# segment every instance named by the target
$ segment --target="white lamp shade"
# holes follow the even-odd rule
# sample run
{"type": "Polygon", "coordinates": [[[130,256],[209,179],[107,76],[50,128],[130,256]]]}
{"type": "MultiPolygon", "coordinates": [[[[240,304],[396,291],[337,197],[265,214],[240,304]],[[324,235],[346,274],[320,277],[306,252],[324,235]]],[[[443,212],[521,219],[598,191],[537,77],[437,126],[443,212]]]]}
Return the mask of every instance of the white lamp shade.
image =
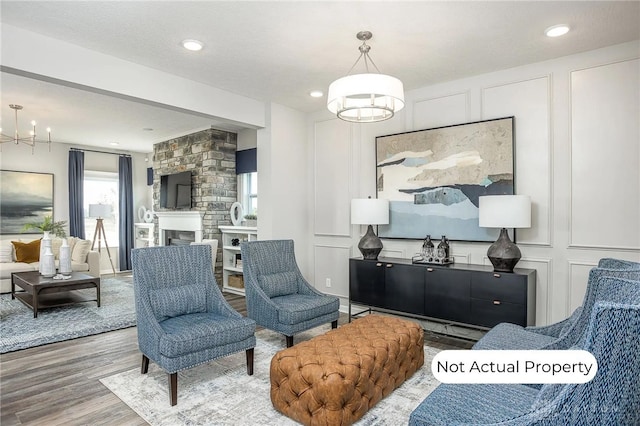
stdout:
{"type": "Polygon", "coordinates": [[[346,76],[334,81],[329,87],[327,99],[327,109],[344,120],[356,122],[370,122],[381,121],[392,117],[394,113],[401,110],[404,106],[404,96],[403,83],[397,78],[383,74],[367,73],[346,76]]]}
{"type": "Polygon", "coordinates": [[[389,223],[389,201],[385,199],[374,199],[369,198],[365,199],[351,199],[351,224],[372,225],[380,225],[389,223]]]}
{"type": "Polygon", "coordinates": [[[479,197],[479,226],[489,228],[527,228],[531,227],[531,201],[530,196],[524,195],[497,195],[493,196],[483,196],[479,197]]]}
{"type": "Polygon", "coordinates": [[[103,204],[89,204],[89,217],[102,218],[111,217],[111,205],[103,204]]]}

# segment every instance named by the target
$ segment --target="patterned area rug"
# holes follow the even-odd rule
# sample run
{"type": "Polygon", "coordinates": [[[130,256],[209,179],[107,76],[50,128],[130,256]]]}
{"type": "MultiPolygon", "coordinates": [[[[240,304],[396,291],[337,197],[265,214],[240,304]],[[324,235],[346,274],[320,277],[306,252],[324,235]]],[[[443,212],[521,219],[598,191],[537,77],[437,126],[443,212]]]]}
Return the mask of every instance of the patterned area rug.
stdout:
{"type": "MultiPolygon", "coordinates": [[[[246,364],[244,352],[232,355],[178,373],[178,404],[172,408],[169,403],[167,374],[151,361],[147,375],[142,375],[139,368],[134,369],[101,379],[102,383],[152,426],[203,425],[299,425],[274,409],[270,400],[269,367],[272,356],[284,347],[284,337],[267,329],[256,332],[257,342],[255,353],[254,376],[246,375],[246,364]]],[[[431,360],[439,350],[425,345],[425,364],[410,379],[371,409],[355,424],[360,425],[391,425],[406,424],[413,409],[437,386],[438,382],[431,373],[431,360]]],[[[295,335],[296,342],[309,339],[330,329],[328,325],[295,335]]]]}
{"type": "MultiPolygon", "coordinates": [[[[109,277],[101,279],[101,307],[97,307],[95,302],[91,302],[55,308],[45,309],[38,312],[38,317],[33,319],[33,311],[18,300],[12,300],[10,294],[1,294],[0,299],[0,353],[4,353],[96,334],[128,327],[135,326],[135,313],[133,287],[131,278],[123,277],[114,278],[109,277]]],[[[96,290],[88,289],[83,291],[94,297],[96,290]]]]}

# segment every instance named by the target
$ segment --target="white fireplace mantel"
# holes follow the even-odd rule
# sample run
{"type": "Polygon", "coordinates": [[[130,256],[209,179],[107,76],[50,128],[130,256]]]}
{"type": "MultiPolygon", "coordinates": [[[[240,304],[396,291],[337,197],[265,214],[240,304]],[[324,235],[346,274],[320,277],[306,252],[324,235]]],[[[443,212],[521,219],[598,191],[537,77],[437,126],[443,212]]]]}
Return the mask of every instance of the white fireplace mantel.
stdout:
{"type": "Polygon", "coordinates": [[[165,231],[173,230],[178,231],[191,231],[195,233],[195,242],[201,242],[203,237],[203,220],[204,212],[194,211],[162,211],[154,213],[158,219],[159,236],[158,241],[159,245],[164,245],[165,239],[165,231]]]}

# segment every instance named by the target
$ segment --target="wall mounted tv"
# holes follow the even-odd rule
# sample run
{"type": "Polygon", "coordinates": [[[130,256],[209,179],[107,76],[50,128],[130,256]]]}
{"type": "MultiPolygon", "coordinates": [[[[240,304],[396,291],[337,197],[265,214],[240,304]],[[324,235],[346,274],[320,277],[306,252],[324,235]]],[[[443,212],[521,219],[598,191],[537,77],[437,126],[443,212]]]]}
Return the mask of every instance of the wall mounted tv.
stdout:
{"type": "Polygon", "coordinates": [[[192,207],[191,198],[191,171],[186,171],[184,172],[161,176],[160,181],[160,207],[170,209],[183,209],[192,207]]]}

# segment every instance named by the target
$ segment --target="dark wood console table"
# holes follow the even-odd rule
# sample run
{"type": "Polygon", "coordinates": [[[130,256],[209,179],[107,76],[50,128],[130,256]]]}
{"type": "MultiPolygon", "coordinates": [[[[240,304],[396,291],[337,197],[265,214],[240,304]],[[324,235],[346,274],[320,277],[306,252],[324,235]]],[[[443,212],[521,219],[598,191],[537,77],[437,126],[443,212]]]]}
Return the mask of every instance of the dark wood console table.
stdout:
{"type": "Polygon", "coordinates": [[[536,270],[518,268],[512,273],[494,272],[492,266],[465,264],[437,265],[413,264],[410,259],[390,258],[380,258],[376,261],[351,258],[349,266],[350,273],[349,288],[349,318],[352,319],[351,304],[368,307],[366,311],[353,314],[354,316],[367,311],[377,310],[449,323],[455,323],[482,329],[490,328],[502,322],[508,322],[524,326],[535,325],[535,304],[536,270]]]}

